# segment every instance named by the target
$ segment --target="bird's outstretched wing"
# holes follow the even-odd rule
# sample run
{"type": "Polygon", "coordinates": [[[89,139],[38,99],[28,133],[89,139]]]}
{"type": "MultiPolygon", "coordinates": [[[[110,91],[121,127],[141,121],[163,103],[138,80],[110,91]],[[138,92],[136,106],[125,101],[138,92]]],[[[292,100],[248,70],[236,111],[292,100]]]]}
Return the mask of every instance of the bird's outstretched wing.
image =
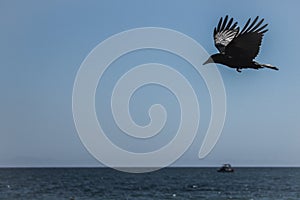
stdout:
{"type": "Polygon", "coordinates": [[[226,46],[225,53],[229,55],[236,56],[247,59],[254,59],[257,55],[258,54],[262,39],[264,33],[268,31],[269,30],[264,28],[266,28],[268,24],[262,25],[264,19],[262,19],[257,23],[259,17],[257,16],[253,21],[249,27],[249,25],[251,21],[251,18],[249,18],[242,30],[232,39],[230,43],[226,46]]]}
{"type": "Polygon", "coordinates": [[[233,18],[231,18],[228,22],[228,16],[226,15],[223,22],[223,18],[221,17],[217,26],[217,27],[214,28],[214,42],[216,47],[219,51],[221,53],[225,53],[226,46],[235,38],[239,31],[239,27],[237,27],[237,23],[236,21],[233,25],[233,18]]]}

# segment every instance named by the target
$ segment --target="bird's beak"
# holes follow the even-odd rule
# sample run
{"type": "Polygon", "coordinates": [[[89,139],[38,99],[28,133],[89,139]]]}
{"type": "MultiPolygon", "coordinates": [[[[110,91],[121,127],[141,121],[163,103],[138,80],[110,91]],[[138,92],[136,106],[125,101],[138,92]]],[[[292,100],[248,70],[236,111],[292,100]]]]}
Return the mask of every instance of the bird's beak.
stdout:
{"type": "Polygon", "coordinates": [[[214,63],[213,59],[210,57],[209,56],[208,60],[203,63],[203,65],[205,65],[209,63],[214,63]]]}

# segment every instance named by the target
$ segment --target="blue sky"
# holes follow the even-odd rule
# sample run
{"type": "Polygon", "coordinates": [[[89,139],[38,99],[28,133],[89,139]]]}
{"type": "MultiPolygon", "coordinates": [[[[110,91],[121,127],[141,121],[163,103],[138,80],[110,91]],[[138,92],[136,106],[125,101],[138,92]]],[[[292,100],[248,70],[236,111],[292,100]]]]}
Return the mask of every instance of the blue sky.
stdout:
{"type": "Polygon", "coordinates": [[[105,99],[104,103],[96,104],[98,117],[107,130],[111,130],[110,138],[117,144],[133,151],[152,150],[162,145],[170,139],[179,119],[178,104],[170,92],[158,86],[146,86],[134,94],[131,104],[133,118],[139,124],[147,124],[149,119],[145,113],[151,104],[161,102],[171,114],[160,140],[145,144],[128,140],[116,129],[107,105],[107,98],[117,76],[134,65],[153,60],[172,65],[186,76],[195,89],[200,100],[201,114],[200,128],[196,139],[189,149],[174,165],[196,166],[219,165],[226,162],[242,166],[300,166],[300,105],[300,69],[298,65],[299,29],[298,21],[300,17],[298,1],[186,1],[124,1],[105,1],[0,1],[0,8],[0,86],[1,90],[0,119],[0,166],[102,166],[86,150],[80,141],[75,128],[72,115],[72,90],[77,71],[84,59],[95,46],[110,36],[129,29],[141,27],[162,27],[177,30],[193,38],[211,54],[218,51],[213,45],[212,32],[220,17],[229,14],[242,26],[249,17],[262,16],[268,24],[269,31],[265,34],[260,53],[256,60],[265,63],[270,63],[279,67],[280,71],[264,70],[246,70],[240,73],[218,64],[225,86],[227,97],[227,116],[222,134],[215,148],[205,159],[199,160],[197,156],[210,118],[210,108],[209,95],[201,77],[196,76],[190,66],[179,58],[164,52],[146,50],[130,54],[117,60],[107,72],[97,91],[96,99],[105,99]]]}

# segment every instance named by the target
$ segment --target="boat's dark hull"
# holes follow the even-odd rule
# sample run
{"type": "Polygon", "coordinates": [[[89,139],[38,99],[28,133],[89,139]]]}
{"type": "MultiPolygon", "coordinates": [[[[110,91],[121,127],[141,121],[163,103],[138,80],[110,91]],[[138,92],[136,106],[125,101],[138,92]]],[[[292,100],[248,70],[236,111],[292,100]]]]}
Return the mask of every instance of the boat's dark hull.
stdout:
{"type": "Polygon", "coordinates": [[[234,169],[231,168],[227,169],[228,168],[224,169],[223,168],[216,170],[219,172],[224,172],[225,173],[230,172],[234,172],[234,169]]]}

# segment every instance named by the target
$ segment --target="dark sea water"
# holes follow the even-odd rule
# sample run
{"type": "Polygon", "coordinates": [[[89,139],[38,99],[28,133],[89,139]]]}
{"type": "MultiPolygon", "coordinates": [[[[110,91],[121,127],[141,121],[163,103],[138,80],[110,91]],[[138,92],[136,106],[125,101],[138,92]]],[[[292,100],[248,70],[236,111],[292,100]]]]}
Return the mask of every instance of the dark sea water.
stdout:
{"type": "Polygon", "coordinates": [[[265,199],[300,199],[300,168],[236,168],[234,173],[217,173],[215,168],[167,168],[154,172],[143,174],[130,174],[106,168],[42,168],[40,169],[0,169],[0,199],[10,200],[17,199],[31,200],[40,199],[74,199],[78,200],[95,199],[184,199],[265,199]]]}

